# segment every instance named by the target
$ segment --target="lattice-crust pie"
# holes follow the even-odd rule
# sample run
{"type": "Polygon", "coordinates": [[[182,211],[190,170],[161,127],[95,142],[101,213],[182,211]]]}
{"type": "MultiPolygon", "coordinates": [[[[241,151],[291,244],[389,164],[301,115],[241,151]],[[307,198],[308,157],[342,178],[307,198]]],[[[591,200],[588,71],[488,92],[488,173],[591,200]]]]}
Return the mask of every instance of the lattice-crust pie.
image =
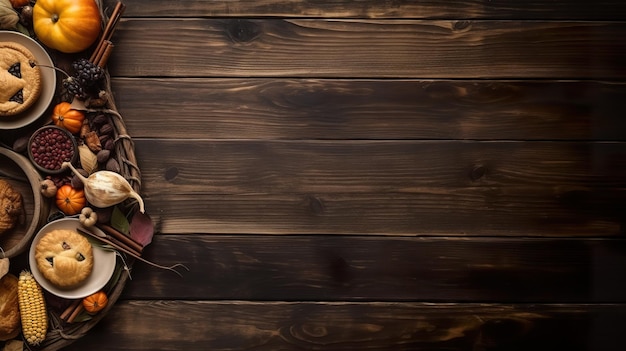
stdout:
{"type": "Polygon", "coordinates": [[[41,75],[40,68],[35,65],[36,60],[33,54],[26,48],[18,43],[10,42],[0,42],[0,117],[5,116],[13,116],[25,111],[33,104],[37,101],[42,89],[41,75]]]}

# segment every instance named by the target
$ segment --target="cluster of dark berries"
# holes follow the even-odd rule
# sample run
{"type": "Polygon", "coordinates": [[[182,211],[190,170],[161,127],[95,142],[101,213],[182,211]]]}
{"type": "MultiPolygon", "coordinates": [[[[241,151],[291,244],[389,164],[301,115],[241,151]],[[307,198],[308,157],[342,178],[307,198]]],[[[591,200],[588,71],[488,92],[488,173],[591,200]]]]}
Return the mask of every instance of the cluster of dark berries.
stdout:
{"type": "Polygon", "coordinates": [[[100,67],[91,62],[88,59],[82,58],[72,63],[73,75],[63,81],[63,87],[71,94],[81,99],[97,96],[101,88],[105,75],[105,71],[100,67]]]}

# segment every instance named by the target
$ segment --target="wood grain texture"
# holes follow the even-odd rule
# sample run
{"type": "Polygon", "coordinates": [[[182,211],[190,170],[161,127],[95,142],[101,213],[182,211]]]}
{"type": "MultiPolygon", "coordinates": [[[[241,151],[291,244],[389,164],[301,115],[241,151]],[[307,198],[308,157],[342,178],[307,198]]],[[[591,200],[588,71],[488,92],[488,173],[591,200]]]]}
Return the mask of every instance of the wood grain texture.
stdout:
{"type": "MultiPolygon", "coordinates": [[[[128,2],[127,16],[138,17],[297,17],[311,17],[320,18],[329,17],[352,18],[453,18],[548,19],[552,20],[567,19],[613,19],[626,17],[626,6],[623,1],[613,0],[605,0],[593,1],[589,0],[527,1],[522,2],[515,0],[491,1],[470,0],[428,1],[396,0],[392,1],[360,0],[347,2],[335,0],[313,1],[296,0],[292,1],[280,0],[233,1],[189,0],[183,3],[164,0],[133,0],[128,2]]],[[[107,0],[106,3],[112,8],[116,0],[107,0]]]]}
{"type": "Polygon", "coordinates": [[[583,304],[563,305],[442,304],[402,303],[333,303],[210,301],[129,301],[120,303],[86,339],[80,340],[66,350],[155,350],[228,350],[439,350],[554,350],[562,347],[571,350],[587,350],[590,344],[606,350],[619,350],[621,335],[620,323],[626,310],[623,305],[587,305],[583,304]]]}
{"type": "Polygon", "coordinates": [[[109,62],[114,76],[209,77],[289,77],[378,78],[487,78],[622,79],[626,77],[626,43],[620,39],[626,36],[626,24],[622,22],[466,21],[432,20],[384,20],[254,19],[128,19],[121,22],[115,39],[115,57],[109,62]]]}
{"type": "Polygon", "coordinates": [[[141,191],[158,233],[146,249],[144,257],[161,264],[185,263],[191,270],[182,277],[137,262],[123,298],[94,330],[68,350],[505,350],[622,350],[626,297],[623,273],[626,269],[626,126],[623,116],[626,109],[626,2],[613,0],[496,1],[462,0],[440,1],[304,0],[210,1],[127,0],[128,9],[113,39],[116,46],[110,64],[116,98],[134,141],[144,186],[141,191]]]}
{"type": "Polygon", "coordinates": [[[467,302],[492,301],[511,303],[625,302],[626,283],[609,272],[626,270],[626,242],[622,240],[579,239],[463,238],[438,237],[430,238],[309,236],[175,235],[160,235],[145,250],[145,258],[167,266],[182,263],[190,269],[182,278],[174,274],[137,263],[122,298],[135,300],[154,299],[285,301],[319,301],[321,296],[326,301],[423,301],[436,302],[459,301],[467,302]]]}
{"type": "Polygon", "coordinates": [[[146,138],[272,139],[382,139],[565,140],[624,140],[626,136],[626,121],[621,115],[626,109],[626,85],[619,83],[572,81],[458,81],[436,80],[347,80],[325,79],[252,79],[248,78],[204,79],[133,79],[117,78],[113,83],[119,107],[135,137],[146,138]],[[172,106],[176,106],[176,123],[171,122],[172,106]]]}
{"type": "Polygon", "coordinates": [[[625,143],[531,142],[491,142],[347,141],[139,140],[136,145],[145,184],[143,192],[152,213],[167,213],[158,220],[163,233],[185,233],[324,234],[469,235],[612,236],[621,234],[624,221],[624,182],[626,171],[621,160],[626,155],[625,143]]]}

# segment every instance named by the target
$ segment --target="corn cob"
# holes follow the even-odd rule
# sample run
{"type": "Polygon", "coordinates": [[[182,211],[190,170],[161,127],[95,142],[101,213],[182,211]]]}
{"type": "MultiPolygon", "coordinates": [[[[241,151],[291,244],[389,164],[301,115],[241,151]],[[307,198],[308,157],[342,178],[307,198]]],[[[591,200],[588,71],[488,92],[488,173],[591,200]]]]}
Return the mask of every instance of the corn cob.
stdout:
{"type": "Polygon", "coordinates": [[[48,325],[47,313],[43,293],[41,288],[29,271],[22,271],[19,277],[18,288],[18,298],[22,324],[22,330],[24,337],[28,344],[33,345],[39,345],[45,339],[48,325]]]}

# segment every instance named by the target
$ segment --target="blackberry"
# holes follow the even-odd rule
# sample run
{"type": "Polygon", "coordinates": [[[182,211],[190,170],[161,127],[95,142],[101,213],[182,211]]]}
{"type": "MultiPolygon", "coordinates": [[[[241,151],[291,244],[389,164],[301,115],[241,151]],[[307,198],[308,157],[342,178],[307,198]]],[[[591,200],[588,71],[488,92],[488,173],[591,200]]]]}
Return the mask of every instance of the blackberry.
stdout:
{"type": "Polygon", "coordinates": [[[97,96],[105,77],[105,71],[100,67],[91,62],[87,58],[82,58],[72,62],[73,75],[63,81],[63,87],[72,95],[82,99],[89,97],[97,96]]]}
{"type": "Polygon", "coordinates": [[[21,67],[20,62],[16,62],[18,63],[14,63],[8,70],[9,73],[14,76],[18,78],[21,78],[21,67]]]}
{"type": "Polygon", "coordinates": [[[80,59],[72,63],[72,67],[74,70],[74,77],[78,79],[79,83],[85,87],[89,87],[94,85],[100,82],[104,77],[105,72],[102,68],[96,65],[85,58],[80,59]]]}
{"type": "Polygon", "coordinates": [[[63,86],[67,91],[69,93],[74,96],[78,96],[80,98],[84,98],[86,97],[84,89],[82,87],[76,79],[72,77],[68,78],[63,80],[63,86]]]}

